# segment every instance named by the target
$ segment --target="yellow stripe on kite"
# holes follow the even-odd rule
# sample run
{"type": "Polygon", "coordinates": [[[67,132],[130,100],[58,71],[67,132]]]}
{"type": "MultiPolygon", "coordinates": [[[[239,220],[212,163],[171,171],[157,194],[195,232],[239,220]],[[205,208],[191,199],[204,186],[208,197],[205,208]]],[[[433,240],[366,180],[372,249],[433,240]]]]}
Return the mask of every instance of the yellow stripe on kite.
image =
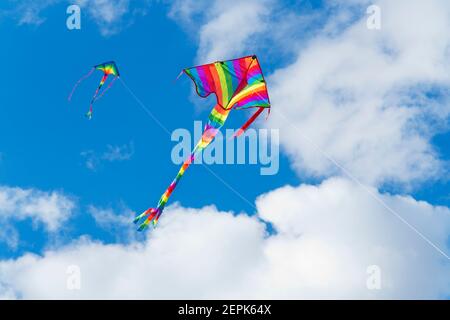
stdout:
{"type": "Polygon", "coordinates": [[[227,107],[228,108],[232,108],[235,103],[249,95],[265,87],[265,83],[263,82],[256,84],[248,87],[244,89],[232,98],[229,103],[227,107]]]}
{"type": "Polygon", "coordinates": [[[215,66],[220,80],[220,84],[222,93],[223,100],[222,100],[224,104],[227,103],[229,97],[228,96],[228,90],[227,83],[223,68],[221,64],[217,62],[215,66]]]}

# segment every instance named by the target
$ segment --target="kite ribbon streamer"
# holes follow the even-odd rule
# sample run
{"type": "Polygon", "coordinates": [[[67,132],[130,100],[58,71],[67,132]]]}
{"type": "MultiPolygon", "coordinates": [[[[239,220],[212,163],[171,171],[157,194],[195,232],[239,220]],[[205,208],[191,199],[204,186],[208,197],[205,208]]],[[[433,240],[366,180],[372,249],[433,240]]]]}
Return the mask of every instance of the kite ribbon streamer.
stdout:
{"type": "Polygon", "coordinates": [[[68,98],[68,101],[71,101],[71,99],[75,91],[81,82],[90,77],[95,70],[95,68],[92,68],[89,72],[78,80],[74,86],[68,98]]]}
{"type": "Polygon", "coordinates": [[[86,118],[87,116],[90,120],[92,118],[93,110],[93,103],[96,101],[98,93],[103,86],[105,82],[108,77],[108,74],[105,73],[102,78],[97,89],[96,90],[91,100],[89,110],[86,114],[86,118]]]}
{"type": "Polygon", "coordinates": [[[94,101],[96,101],[100,99],[113,85],[114,83],[119,77],[114,77],[105,90],[103,90],[103,92],[97,97],[96,97],[94,101]]]}
{"type": "Polygon", "coordinates": [[[248,119],[246,123],[232,136],[234,137],[238,137],[243,133],[244,133],[247,128],[254,122],[259,115],[263,112],[265,108],[261,107],[252,115],[252,117],[248,119]]]}

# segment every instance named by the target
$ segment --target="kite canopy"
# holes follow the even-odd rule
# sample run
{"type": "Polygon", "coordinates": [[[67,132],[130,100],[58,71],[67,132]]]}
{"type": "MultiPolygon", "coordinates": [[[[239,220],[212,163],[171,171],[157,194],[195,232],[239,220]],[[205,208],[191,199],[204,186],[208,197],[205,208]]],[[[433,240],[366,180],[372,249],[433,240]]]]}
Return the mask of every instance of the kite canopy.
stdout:
{"type": "Polygon", "coordinates": [[[120,77],[120,74],[116,64],[114,61],[110,61],[108,62],[107,62],[100,64],[94,66],[94,69],[102,71],[107,75],[113,75],[117,77],[120,77]]]}
{"type": "Polygon", "coordinates": [[[270,102],[264,77],[258,61],[257,57],[254,55],[231,60],[217,62],[199,66],[184,69],[183,71],[194,81],[198,95],[202,97],[206,97],[213,93],[216,95],[217,103],[224,109],[228,110],[233,108],[237,109],[257,107],[264,108],[270,108],[270,102]]]}

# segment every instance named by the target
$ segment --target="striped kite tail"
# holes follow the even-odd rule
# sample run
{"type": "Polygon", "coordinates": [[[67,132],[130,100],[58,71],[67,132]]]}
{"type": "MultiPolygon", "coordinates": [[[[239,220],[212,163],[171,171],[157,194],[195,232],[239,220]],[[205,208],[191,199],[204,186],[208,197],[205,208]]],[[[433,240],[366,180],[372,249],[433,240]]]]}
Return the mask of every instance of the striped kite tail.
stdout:
{"type": "Polygon", "coordinates": [[[153,223],[153,226],[156,226],[159,219],[170,196],[174,190],[178,182],[181,178],[182,174],[179,173],[161,197],[156,208],[151,208],[145,211],[134,219],[135,224],[142,222],[138,228],[138,231],[142,231],[148,227],[151,222],[153,223]]]}
{"type": "Polygon", "coordinates": [[[91,103],[89,110],[85,115],[89,120],[91,120],[93,115],[93,110],[92,105],[91,103]]]}
{"type": "Polygon", "coordinates": [[[112,79],[112,80],[103,92],[99,95],[95,97],[94,101],[96,101],[102,97],[113,85],[115,81],[120,77],[117,76],[112,79]]]}
{"type": "Polygon", "coordinates": [[[193,162],[196,155],[200,153],[212,140],[218,131],[218,129],[211,127],[207,127],[204,133],[189,157],[185,160],[179,171],[177,175],[161,197],[156,208],[151,208],[147,210],[138,216],[134,219],[134,223],[138,223],[142,221],[137,231],[141,231],[147,228],[152,221],[155,227],[163,211],[165,206],[174,190],[188,168],[193,162]]]}
{"type": "Polygon", "coordinates": [[[135,224],[142,222],[138,228],[138,231],[141,231],[147,228],[152,221],[155,227],[159,219],[169,198],[184,174],[186,169],[188,168],[193,161],[197,148],[196,148],[189,158],[187,158],[180,169],[177,175],[161,197],[156,208],[151,208],[145,211],[134,219],[135,224]]]}
{"type": "Polygon", "coordinates": [[[139,228],[138,226],[138,231],[142,231],[147,228],[152,221],[155,226],[157,222],[157,220],[162,212],[162,209],[158,208],[151,208],[138,215],[133,221],[135,224],[140,223],[139,228]]]}
{"type": "Polygon", "coordinates": [[[97,89],[96,90],[91,100],[89,110],[86,114],[86,117],[90,120],[92,119],[93,111],[93,105],[97,98],[100,90],[103,86],[108,76],[109,75],[105,73],[102,78],[97,89]]]}

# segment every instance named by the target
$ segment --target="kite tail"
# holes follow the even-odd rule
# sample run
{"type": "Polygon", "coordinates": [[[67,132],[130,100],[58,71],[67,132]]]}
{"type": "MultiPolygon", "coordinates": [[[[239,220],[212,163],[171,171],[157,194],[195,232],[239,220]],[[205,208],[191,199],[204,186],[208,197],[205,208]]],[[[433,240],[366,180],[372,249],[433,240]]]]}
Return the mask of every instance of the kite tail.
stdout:
{"type": "Polygon", "coordinates": [[[143,229],[147,228],[150,223],[155,217],[159,212],[158,210],[154,208],[150,208],[135,218],[133,222],[136,224],[141,221],[145,218],[145,222],[141,223],[138,229],[140,231],[145,230],[143,229]]]}
{"type": "Polygon", "coordinates": [[[78,80],[74,86],[69,96],[68,97],[68,101],[71,101],[71,99],[75,91],[76,90],[80,83],[86,79],[91,76],[95,69],[96,68],[92,68],[89,72],[78,80]]]}
{"type": "Polygon", "coordinates": [[[147,228],[152,221],[155,227],[159,219],[169,198],[184,174],[186,170],[190,165],[193,161],[198,149],[196,148],[192,153],[190,157],[186,159],[175,178],[169,186],[161,197],[156,208],[151,208],[145,211],[134,219],[134,223],[139,223],[145,218],[146,218],[144,222],[139,225],[138,231],[141,231],[147,228]]]}
{"type": "MultiPolygon", "coordinates": [[[[256,119],[264,110],[266,108],[262,107],[259,107],[257,111],[253,114],[251,118],[249,118],[245,124],[233,135],[233,138],[238,137],[243,133],[245,132],[245,131],[256,119]]],[[[270,108],[269,111],[270,113],[270,108]]]]}
{"type": "Polygon", "coordinates": [[[117,79],[119,77],[114,77],[112,81],[109,84],[105,90],[103,90],[103,91],[99,96],[95,98],[95,101],[99,100],[112,86],[117,79]]]}
{"type": "Polygon", "coordinates": [[[93,115],[93,111],[92,104],[89,109],[89,111],[84,115],[90,120],[91,120],[93,115]]]}
{"type": "Polygon", "coordinates": [[[161,197],[156,208],[151,208],[147,210],[143,213],[135,218],[134,221],[136,223],[140,222],[144,218],[146,217],[146,220],[140,224],[138,230],[141,231],[147,228],[152,221],[155,227],[159,219],[169,198],[184,174],[187,169],[192,163],[197,155],[209,145],[216,135],[220,128],[223,123],[215,123],[210,120],[206,126],[201,138],[193,150],[191,154],[184,162],[175,178],[169,186],[161,197]]]}
{"type": "Polygon", "coordinates": [[[105,73],[102,78],[97,89],[96,90],[91,100],[89,110],[86,114],[86,116],[89,120],[92,119],[93,111],[93,104],[96,100],[99,92],[102,87],[104,84],[108,76],[109,75],[105,73]]]}
{"type": "Polygon", "coordinates": [[[200,153],[212,140],[218,131],[218,128],[213,130],[207,126],[205,131],[194,149],[191,154],[184,162],[175,178],[169,186],[161,197],[156,208],[150,208],[134,219],[134,223],[137,223],[141,221],[146,217],[145,221],[139,225],[138,231],[141,231],[147,228],[152,221],[155,227],[161,215],[168,200],[171,195],[187,169],[192,163],[194,160],[196,155],[200,153]]]}

